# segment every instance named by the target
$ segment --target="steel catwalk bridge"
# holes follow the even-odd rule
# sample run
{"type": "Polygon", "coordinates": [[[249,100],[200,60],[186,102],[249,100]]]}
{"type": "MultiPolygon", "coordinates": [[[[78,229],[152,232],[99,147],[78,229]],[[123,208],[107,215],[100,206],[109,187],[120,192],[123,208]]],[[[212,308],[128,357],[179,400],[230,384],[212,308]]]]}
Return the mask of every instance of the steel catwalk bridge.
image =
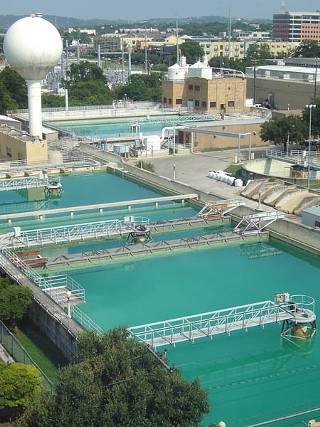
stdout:
{"type": "Polygon", "coordinates": [[[274,323],[278,323],[289,320],[298,324],[303,324],[315,322],[316,316],[314,312],[314,299],[305,295],[294,295],[286,302],[280,302],[268,300],[204,313],[166,320],[137,326],[128,328],[131,335],[139,341],[156,348],[157,346],[169,345],[175,346],[178,342],[189,341],[193,343],[197,339],[206,337],[212,339],[215,335],[224,334],[230,335],[232,331],[243,330],[247,331],[250,328],[258,326],[263,327],[268,324],[274,323]]]}
{"type": "Polygon", "coordinates": [[[95,239],[108,237],[116,235],[121,235],[136,231],[136,225],[146,225],[150,222],[148,218],[142,217],[127,216],[122,220],[110,220],[53,227],[23,231],[20,227],[14,227],[14,232],[7,233],[0,237],[0,245],[14,249],[27,248],[56,244],[62,244],[82,241],[90,239],[95,239]]]}
{"type": "Polygon", "coordinates": [[[85,289],[69,276],[64,274],[43,276],[38,273],[31,267],[13,251],[7,248],[2,247],[0,250],[0,268],[12,278],[17,284],[25,285],[26,280],[29,280],[41,290],[47,293],[56,303],[62,307],[66,307],[68,302],[72,305],[80,304],[85,302],[85,289]]]}
{"type": "Polygon", "coordinates": [[[39,174],[38,176],[22,177],[16,178],[12,178],[0,179],[0,191],[8,191],[25,189],[34,188],[38,188],[45,187],[49,185],[51,180],[47,174],[39,174]]]}

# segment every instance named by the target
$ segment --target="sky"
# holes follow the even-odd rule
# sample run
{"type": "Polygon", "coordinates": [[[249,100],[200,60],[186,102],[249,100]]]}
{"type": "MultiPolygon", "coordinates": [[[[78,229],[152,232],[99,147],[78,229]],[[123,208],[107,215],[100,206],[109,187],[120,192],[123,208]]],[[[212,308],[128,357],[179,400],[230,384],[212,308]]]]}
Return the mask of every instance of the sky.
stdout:
{"type": "MultiPolygon", "coordinates": [[[[84,19],[97,18],[114,20],[118,19],[133,20],[133,21],[151,18],[173,18],[177,19],[187,17],[216,16],[229,16],[229,10],[231,18],[255,18],[272,19],[273,13],[280,13],[281,0],[202,0],[198,1],[194,0],[93,0],[86,1],[80,0],[30,0],[22,2],[18,0],[3,1],[0,13],[2,15],[28,15],[33,12],[39,12],[43,13],[43,18],[47,15],[51,15],[84,19]]],[[[300,0],[285,0],[287,10],[292,11],[315,11],[320,9],[320,5],[319,0],[310,0],[303,2],[300,0]]]]}

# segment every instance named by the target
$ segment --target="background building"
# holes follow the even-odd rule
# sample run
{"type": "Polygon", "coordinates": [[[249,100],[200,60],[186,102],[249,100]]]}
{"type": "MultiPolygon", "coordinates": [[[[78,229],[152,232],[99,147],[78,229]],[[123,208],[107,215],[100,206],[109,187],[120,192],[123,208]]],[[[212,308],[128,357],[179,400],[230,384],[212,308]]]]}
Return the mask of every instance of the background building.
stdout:
{"type": "Polygon", "coordinates": [[[187,65],[184,57],[182,57],[180,63],[169,67],[167,80],[162,83],[162,103],[164,107],[176,109],[186,108],[191,111],[213,113],[242,112],[245,110],[246,102],[246,81],[242,73],[231,70],[214,70],[208,66],[208,62],[205,56],[203,62],[199,61],[191,66],[187,65]]]}
{"type": "Polygon", "coordinates": [[[296,42],[300,43],[305,40],[315,40],[320,41],[320,12],[288,12],[280,14],[273,14],[273,39],[277,39],[287,41],[296,42]]]}

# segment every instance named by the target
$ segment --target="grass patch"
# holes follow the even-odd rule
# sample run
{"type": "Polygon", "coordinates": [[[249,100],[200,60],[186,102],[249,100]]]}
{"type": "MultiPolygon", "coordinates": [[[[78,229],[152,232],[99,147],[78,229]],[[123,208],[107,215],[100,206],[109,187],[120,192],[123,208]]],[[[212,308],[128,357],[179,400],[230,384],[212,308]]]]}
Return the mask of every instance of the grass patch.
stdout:
{"type": "Polygon", "coordinates": [[[64,357],[45,335],[40,332],[32,322],[25,321],[17,328],[16,337],[20,343],[36,363],[53,383],[57,383],[58,379],[58,374],[59,368],[67,364],[67,361],[64,357]]]}

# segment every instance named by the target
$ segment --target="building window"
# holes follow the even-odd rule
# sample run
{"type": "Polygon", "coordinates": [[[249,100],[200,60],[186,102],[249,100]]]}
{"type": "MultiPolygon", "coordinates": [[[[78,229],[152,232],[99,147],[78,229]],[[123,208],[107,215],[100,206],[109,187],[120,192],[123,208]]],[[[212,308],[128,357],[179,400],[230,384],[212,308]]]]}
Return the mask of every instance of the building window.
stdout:
{"type": "Polygon", "coordinates": [[[196,100],[195,103],[195,107],[199,107],[199,100],[196,100]]]}
{"type": "Polygon", "coordinates": [[[12,158],[12,152],[10,147],[6,147],[6,153],[7,157],[12,158]]]}
{"type": "Polygon", "coordinates": [[[200,85],[195,85],[195,91],[200,91],[200,85]]]}
{"type": "Polygon", "coordinates": [[[182,99],[176,99],[176,105],[182,105],[182,99]]]}
{"type": "Polygon", "coordinates": [[[168,101],[169,105],[172,105],[172,99],[170,97],[168,101]]]}
{"type": "Polygon", "coordinates": [[[234,107],[235,105],[234,101],[228,101],[228,107],[234,107]]]}
{"type": "Polygon", "coordinates": [[[189,90],[193,90],[193,85],[191,84],[189,84],[188,88],[189,90]]]}
{"type": "Polygon", "coordinates": [[[216,102],[210,102],[210,108],[216,108],[216,102]]]}
{"type": "Polygon", "coordinates": [[[163,98],[163,103],[166,104],[167,102],[167,98],[165,98],[167,97],[163,98]]]}
{"type": "Polygon", "coordinates": [[[206,108],[207,106],[207,102],[206,101],[202,101],[202,108],[206,108]]]}

